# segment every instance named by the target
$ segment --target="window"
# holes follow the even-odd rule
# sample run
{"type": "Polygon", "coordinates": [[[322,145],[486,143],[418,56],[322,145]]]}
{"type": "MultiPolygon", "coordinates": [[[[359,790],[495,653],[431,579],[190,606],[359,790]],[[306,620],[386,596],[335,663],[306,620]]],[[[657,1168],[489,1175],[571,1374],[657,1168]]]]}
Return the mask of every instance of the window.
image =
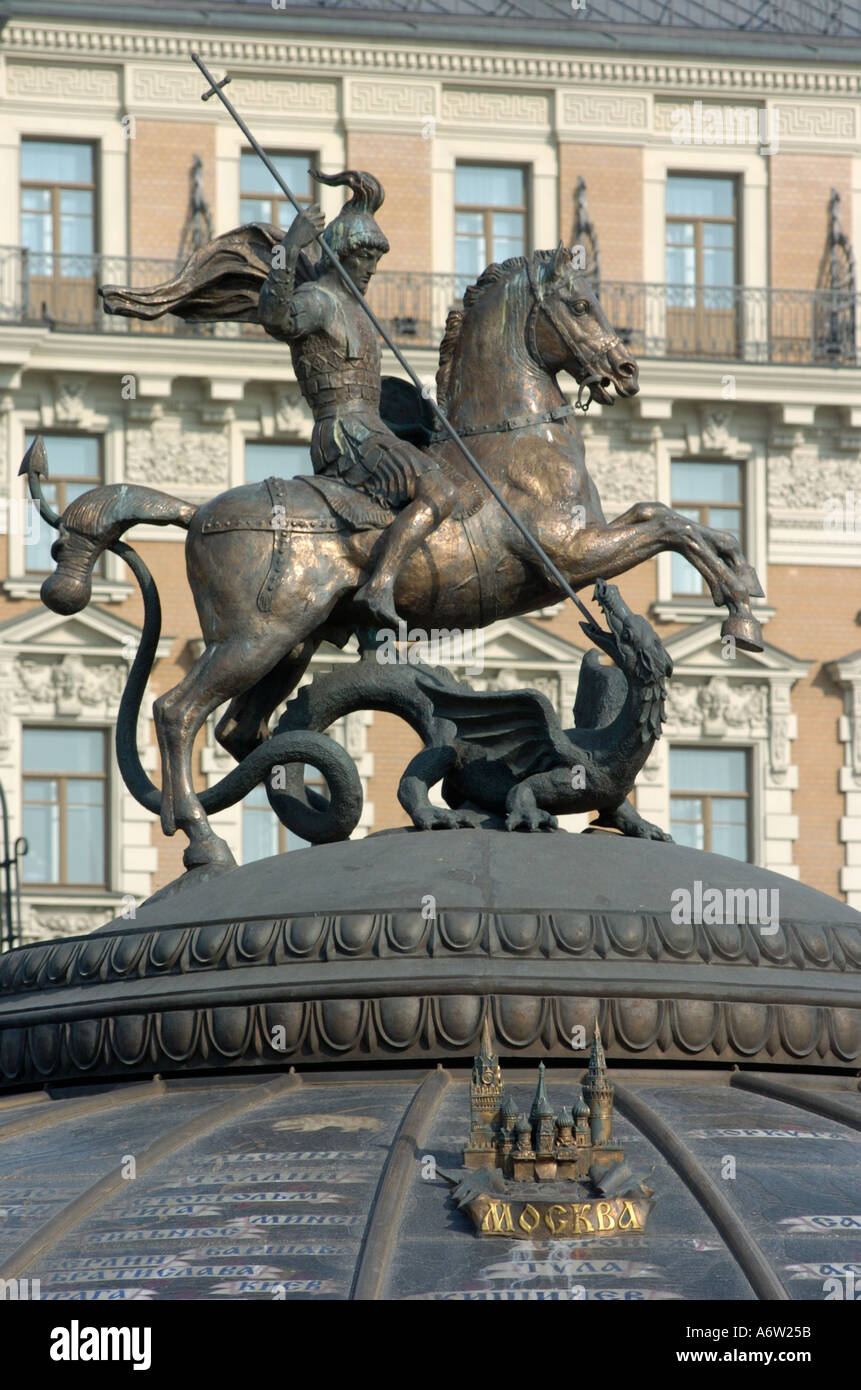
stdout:
{"type": "Polygon", "coordinates": [[[76,324],[92,321],[97,304],[93,256],[95,248],[95,152],[92,144],[26,139],[21,144],[21,242],[26,254],[23,270],[23,288],[29,317],[76,324]]]}
{"type": "MultiPolygon", "coordinates": [[[[742,466],[735,463],[684,461],[674,461],[671,467],[672,505],[675,510],[707,527],[731,532],[744,547],[742,501],[742,466]]],[[[672,587],[674,596],[706,596],[706,585],[700,573],[681,555],[672,554],[672,587]]]]}
{"type": "Polygon", "coordinates": [[[24,139],[21,148],[21,182],[22,244],[30,251],[30,272],[35,275],[75,276],[88,273],[91,266],[82,264],[80,257],[90,257],[94,250],[94,150],[90,144],[24,139]]]}
{"type": "MultiPolygon", "coordinates": [[[[43,481],[42,489],[46,499],[60,515],[71,501],[100,484],[102,480],[101,438],[79,435],[44,435],[49,469],[50,481],[43,481]]],[[[50,572],[53,567],[50,551],[57,534],[43,522],[35,538],[27,543],[25,549],[25,568],[27,572],[42,573],[50,572]]],[[[96,570],[97,575],[104,574],[104,562],[101,558],[96,570]]],[[[34,436],[30,433],[26,437],[27,448],[33,442],[34,436]]]]}
{"type": "Polygon", "coordinates": [[[106,818],[107,766],[106,731],[56,728],[23,728],[22,735],[23,799],[23,833],[29,844],[29,852],[23,863],[23,881],[30,884],[50,884],[99,888],[107,888],[106,818]]]}
{"type": "MultiPolygon", "coordinates": [[[[278,820],[268,801],[265,786],[261,784],[244,798],[242,813],[242,860],[244,864],[290,850],[305,847],[309,842],[290,831],[278,820]]],[[[326,783],[316,768],[305,764],[305,784],[324,794],[327,792],[326,783]]]]}
{"type": "Polygon", "coordinates": [[[674,351],[696,350],[700,355],[722,356],[735,351],[737,339],[735,320],[735,285],[737,281],[737,197],[735,180],[731,177],[715,178],[687,175],[669,175],[666,183],[666,244],[667,334],[674,351]]]}
{"type": "Polygon", "coordinates": [[[744,861],[750,859],[749,796],[749,758],[745,749],[673,747],[670,751],[671,833],[677,843],[696,849],[713,852],[744,861]]]}
{"type": "Polygon", "coordinates": [[[291,478],[301,474],[312,474],[314,470],[307,445],[297,445],[266,441],[268,442],[245,442],[245,483],[260,483],[271,477],[291,478]]]}
{"type": "MultiPolygon", "coordinates": [[[[255,152],[243,151],[240,158],[240,217],[242,222],[258,222],[271,223],[285,229],[291,224],[296,212],[255,152]]],[[[313,200],[312,181],[308,170],[317,165],[317,156],[309,153],[283,153],[270,156],[274,165],[300,204],[310,204],[313,200]]]]}
{"type": "Polygon", "coordinates": [[[526,173],[522,167],[466,164],[457,164],[455,179],[455,264],[459,295],[490,263],[526,253],[526,173]]]}

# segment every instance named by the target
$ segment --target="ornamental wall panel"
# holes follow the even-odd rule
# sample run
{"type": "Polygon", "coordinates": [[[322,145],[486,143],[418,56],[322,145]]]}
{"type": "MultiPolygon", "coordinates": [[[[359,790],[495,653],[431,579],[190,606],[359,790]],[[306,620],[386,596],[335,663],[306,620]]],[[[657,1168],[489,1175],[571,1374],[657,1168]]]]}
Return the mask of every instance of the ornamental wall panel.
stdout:
{"type": "Polygon", "coordinates": [[[6,96],[8,100],[31,101],[41,103],[116,107],[120,99],[120,74],[118,70],[102,66],[85,67],[66,64],[26,63],[8,60],[6,64],[6,96]]]}
{"type": "Polygon", "coordinates": [[[483,90],[450,87],[442,89],[441,118],[444,123],[463,125],[485,124],[524,127],[550,127],[550,98],[544,94],[491,89],[483,90]]]}

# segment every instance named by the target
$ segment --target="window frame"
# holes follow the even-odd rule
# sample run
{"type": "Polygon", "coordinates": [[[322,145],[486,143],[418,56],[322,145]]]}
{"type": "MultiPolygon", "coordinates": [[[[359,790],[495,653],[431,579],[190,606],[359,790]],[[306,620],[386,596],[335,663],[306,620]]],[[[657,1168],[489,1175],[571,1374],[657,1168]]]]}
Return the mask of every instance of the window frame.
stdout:
{"type": "MultiPolygon", "coordinates": [[[[684,455],[672,457],[670,461],[670,506],[672,510],[683,512],[696,511],[698,523],[707,527],[711,527],[710,514],[712,508],[737,511],[739,515],[739,543],[744,554],[747,555],[748,517],[746,460],[711,456],[693,457],[684,455]],[[739,502],[691,501],[676,497],[673,491],[673,468],[679,464],[708,464],[714,466],[735,468],[739,475],[739,502]]],[[[673,584],[673,564],[670,556],[670,599],[675,602],[711,600],[705,580],[694,567],[690,566],[699,577],[700,587],[698,592],[676,590],[673,584]]]]}
{"type": "Polygon", "coordinates": [[[111,806],[111,775],[109,729],[102,725],[31,724],[21,721],[21,799],[22,821],[26,806],[25,783],[35,781],[56,781],[58,785],[58,801],[38,804],[56,804],[60,810],[58,825],[59,843],[59,875],[57,880],[39,880],[22,878],[21,889],[26,893],[48,890],[63,890],[67,892],[111,892],[111,839],[109,821],[111,806]],[[102,882],[70,882],[66,876],[68,865],[68,850],[65,817],[66,799],[66,785],[67,780],[101,781],[104,789],[102,808],[103,855],[104,873],[102,882]],[[97,732],[101,734],[104,750],[104,770],[100,772],[28,772],[24,760],[24,733],[59,730],[67,732],[97,732]]]}
{"type": "Polygon", "coordinates": [[[530,235],[531,219],[530,165],[524,163],[472,158],[455,159],[454,178],[456,188],[458,170],[465,168],[494,168],[520,171],[523,179],[523,205],[494,205],[458,203],[455,192],[454,210],[454,229],[455,243],[454,250],[455,272],[458,277],[468,276],[471,272],[460,272],[457,268],[457,244],[458,240],[457,219],[459,213],[479,213],[483,215],[483,233],[485,245],[485,256],[490,256],[485,264],[493,263],[493,213],[519,213],[523,215],[524,235],[524,245],[521,254],[527,257],[531,255],[530,235]]]}
{"type": "MultiPolygon", "coordinates": [[[[244,220],[242,209],[242,201],[249,198],[259,202],[270,201],[270,223],[285,230],[290,223],[283,224],[278,214],[281,207],[289,208],[295,216],[295,211],[287,198],[281,191],[273,192],[244,190],[242,186],[242,156],[255,153],[251,147],[241,146],[239,153],[239,186],[240,220],[244,220]]],[[[319,152],[298,150],[294,149],[269,150],[268,152],[273,161],[281,157],[307,159],[309,168],[319,168],[320,159],[319,152]]],[[[312,205],[314,201],[313,181],[308,195],[299,195],[293,190],[297,202],[304,208],[312,205]]],[[[257,163],[261,169],[265,168],[258,159],[257,163]]]]}
{"type": "Polygon", "coordinates": [[[742,208],[739,176],[735,174],[700,170],[674,170],[667,170],[666,178],[667,192],[671,181],[695,178],[726,182],[732,185],[733,212],[729,218],[708,215],[674,214],[665,211],[664,259],[665,263],[664,282],[676,286],[679,282],[669,282],[666,273],[666,253],[670,249],[669,232],[671,225],[694,223],[695,275],[692,287],[721,289],[725,286],[707,286],[703,277],[704,258],[703,227],[707,224],[731,225],[734,229],[733,246],[733,288],[739,285],[740,247],[742,234],[741,217],[742,208]]]}
{"type": "MultiPolygon", "coordinates": [[[[745,845],[746,859],[737,862],[756,864],[753,828],[754,812],[754,751],[749,744],[713,745],[706,743],[693,743],[687,740],[674,740],[669,746],[669,751],[707,751],[719,754],[726,752],[740,752],[744,754],[745,777],[745,791],[732,790],[724,791],[703,791],[692,788],[677,788],[672,785],[672,757],[668,758],[669,827],[673,827],[673,801],[675,797],[700,800],[703,804],[703,817],[701,822],[704,828],[703,852],[720,853],[712,848],[713,813],[711,804],[713,800],[744,799],[746,807],[745,845]]],[[[690,825],[695,822],[682,822],[690,825]]]]}
{"type": "Polygon", "coordinates": [[[65,254],[74,257],[79,253],[62,251],[60,192],[64,190],[86,191],[92,193],[92,250],[88,253],[80,253],[82,260],[86,255],[95,258],[99,251],[99,146],[98,141],[66,137],[59,137],[31,134],[21,136],[19,156],[19,189],[50,190],[51,197],[52,248],[50,252],[35,251],[25,246],[23,234],[23,219],[26,211],[22,205],[19,209],[19,227],[22,247],[27,254],[34,256],[51,256],[51,275],[35,274],[28,270],[30,279],[48,279],[60,281],[73,278],[88,278],[87,274],[63,277],[58,269],[65,254]],[[42,180],[24,179],[21,172],[24,145],[40,143],[75,145],[90,148],[92,156],[92,183],[68,182],[50,182],[42,180]]]}

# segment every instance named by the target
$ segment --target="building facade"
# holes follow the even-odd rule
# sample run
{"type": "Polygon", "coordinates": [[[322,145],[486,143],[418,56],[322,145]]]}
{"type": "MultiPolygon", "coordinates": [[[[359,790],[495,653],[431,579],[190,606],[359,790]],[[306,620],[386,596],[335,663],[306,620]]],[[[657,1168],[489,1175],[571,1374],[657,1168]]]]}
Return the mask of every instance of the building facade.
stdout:
{"type": "MultiPolygon", "coordinates": [[[[636,807],[685,843],[767,866],[861,907],[861,339],[852,242],[861,222],[861,25],[851,6],[817,27],[816,7],[782,6],[774,25],[742,33],[729,3],[725,30],[709,31],[695,12],[661,28],[633,3],[591,29],[587,8],[516,4],[507,20],[409,12],[285,5],[212,4],[203,34],[145,1],[129,10],[21,2],[0,33],[0,162],[6,194],[0,206],[0,764],[12,832],[30,841],[22,866],[23,940],[84,932],[140,901],[181,872],[182,836],[169,840],[123,788],[109,745],[121,691],[141,633],[142,605],[130,573],[115,555],[106,556],[87,610],[65,619],[39,605],[52,539],[27,505],[18,469],[29,438],[44,435],[55,506],[101,482],[144,482],[193,501],[273,473],[307,472],[311,423],[285,348],[252,325],[142,322],[105,316],[95,287],[166,280],[195,243],[250,219],[288,224],[293,213],[218,102],[201,103],[202,80],[188,55],[197,50],[216,74],[231,73],[231,97],[300,197],[336,214],[340,190],[311,188],[307,168],[372,170],[387,190],[378,219],[392,244],[368,296],[423,379],[432,384],[446,312],[486,263],[564,242],[578,249],[609,316],[640,364],[640,395],[584,417],[587,459],[609,518],[637,500],[657,499],[738,536],[767,593],[754,604],[766,638],[761,655],[730,651],[718,635],[722,619],[693,568],[668,553],[617,581],[631,607],[652,619],[675,661],[666,729],[635,788],[636,807]]],[[[540,688],[569,723],[585,641],[570,603],[490,626],[472,656],[455,661],[479,687],[540,688]]],[[[144,766],[157,773],[151,700],[181,679],[200,650],[200,634],[185,574],[182,530],[141,526],[128,535],[155,575],[166,616],[139,734],[144,766]]],[[[394,716],[357,713],[334,732],[356,758],[366,795],[359,835],[405,823],[395,788],[417,741],[394,716]]],[[[240,861],[295,846],[258,794],[214,820],[240,861]]],[[[232,763],[214,741],[212,718],[197,743],[197,784],[212,784],[232,763]]],[[[352,655],[321,648],[311,671],[352,655]]]]}

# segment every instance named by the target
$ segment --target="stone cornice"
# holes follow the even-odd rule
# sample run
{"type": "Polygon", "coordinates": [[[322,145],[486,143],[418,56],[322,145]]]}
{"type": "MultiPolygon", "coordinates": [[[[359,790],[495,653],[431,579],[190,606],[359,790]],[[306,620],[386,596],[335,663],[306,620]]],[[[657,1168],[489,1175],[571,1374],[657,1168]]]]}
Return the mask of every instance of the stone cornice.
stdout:
{"type": "Polygon", "coordinates": [[[592,57],[574,52],[560,56],[557,48],[525,53],[496,40],[493,51],[475,44],[456,45],[424,39],[395,43],[379,39],[364,42],[302,38],[298,35],[274,39],[269,32],[239,36],[228,33],[200,34],[138,28],[10,20],[0,37],[0,50],[8,55],[119,61],[137,58],[185,61],[193,48],[207,60],[236,64],[258,71],[273,68],[290,74],[364,72],[397,76],[425,75],[485,82],[595,85],[703,92],[727,95],[773,95],[854,96],[861,93],[861,70],[824,67],[820,53],[815,66],[761,59],[753,61],[666,60],[644,56],[592,57]]]}

